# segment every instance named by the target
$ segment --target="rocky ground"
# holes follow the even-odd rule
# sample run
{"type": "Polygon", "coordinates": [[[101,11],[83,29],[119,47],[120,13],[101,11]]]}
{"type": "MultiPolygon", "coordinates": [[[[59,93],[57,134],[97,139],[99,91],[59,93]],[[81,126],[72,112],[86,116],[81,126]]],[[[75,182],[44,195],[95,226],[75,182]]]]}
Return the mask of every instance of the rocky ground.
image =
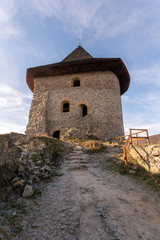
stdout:
{"type": "Polygon", "coordinates": [[[108,147],[101,151],[90,155],[85,148],[76,145],[71,152],[65,156],[65,159],[62,164],[56,175],[49,180],[39,183],[41,194],[35,196],[29,199],[17,197],[17,200],[11,199],[15,205],[10,209],[6,204],[1,212],[1,216],[3,211],[3,218],[1,217],[1,228],[0,239],[43,240],[105,240],[134,240],[138,239],[149,240],[160,240],[160,207],[159,192],[131,176],[135,172],[134,168],[129,174],[121,174],[115,170],[114,165],[119,166],[123,164],[114,157],[121,151],[118,147],[108,147]],[[14,222],[7,228],[4,221],[5,216],[11,219],[14,222]]]}

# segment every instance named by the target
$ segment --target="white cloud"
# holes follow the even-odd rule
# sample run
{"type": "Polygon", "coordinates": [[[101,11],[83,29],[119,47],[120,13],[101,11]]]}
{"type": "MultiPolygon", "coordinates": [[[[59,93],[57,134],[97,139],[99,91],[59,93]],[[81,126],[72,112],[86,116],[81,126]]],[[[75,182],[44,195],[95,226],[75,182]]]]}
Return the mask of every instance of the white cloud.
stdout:
{"type": "Polygon", "coordinates": [[[159,93],[155,93],[157,92],[153,93],[148,93],[142,94],[141,92],[139,97],[139,95],[137,96],[133,96],[132,98],[127,95],[122,96],[122,100],[127,103],[129,103],[141,105],[145,107],[148,105],[150,106],[150,104],[153,108],[153,105],[157,105],[158,103],[158,107],[160,102],[160,97],[159,93]]]}
{"type": "Polygon", "coordinates": [[[2,83],[0,90],[0,107],[6,107],[10,108],[15,107],[19,107],[23,105],[24,107],[27,106],[28,108],[28,104],[26,103],[25,102],[26,99],[32,99],[32,95],[25,95],[21,93],[13,88],[7,85],[3,84],[2,83]]]}
{"type": "Polygon", "coordinates": [[[160,64],[159,62],[151,66],[139,69],[134,69],[131,71],[131,75],[134,82],[135,81],[137,83],[141,83],[157,85],[160,86],[160,64]]]}
{"type": "Polygon", "coordinates": [[[28,114],[29,108],[31,103],[32,95],[26,95],[7,85],[3,84],[0,89],[0,133],[4,133],[13,131],[20,132],[24,132],[27,124],[28,118],[28,114]]]}
{"type": "Polygon", "coordinates": [[[0,134],[3,134],[13,132],[23,133],[25,132],[25,128],[26,126],[22,124],[19,124],[15,122],[11,121],[8,119],[4,120],[6,121],[0,121],[0,134]]]}
{"type": "Polygon", "coordinates": [[[122,101],[124,109],[125,109],[124,114],[124,120],[125,132],[128,133],[128,129],[130,128],[147,129],[148,129],[150,134],[159,134],[160,132],[160,125],[159,121],[160,117],[160,104],[159,106],[160,100],[160,95],[157,93],[154,94],[150,93],[142,94],[140,91],[140,95],[135,97],[133,95],[132,98],[128,96],[122,96],[122,101]]]}
{"type": "Polygon", "coordinates": [[[0,7],[0,39],[6,39],[12,37],[19,37],[24,36],[24,30],[13,21],[14,18],[17,13],[18,9],[17,8],[16,1],[14,0],[1,0],[0,7]]]}
{"type": "MultiPolygon", "coordinates": [[[[148,4],[143,0],[144,3],[143,6],[138,3],[140,2],[136,0],[134,4],[128,1],[120,1],[116,2],[109,0],[94,0],[90,1],[82,0],[67,0],[30,0],[32,4],[32,8],[40,14],[40,16],[48,18],[56,18],[67,26],[67,32],[69,27],[76,35],[81,37],[83,32],[89,29],[92,34],[92,38],[97,38],[101,37],[106,38],[114,38],[121,35],[121,36],[127,33],[133,33],[133,30],[141,32],[148,34],[148,31],[144,31],[144,27],[146,23],[150,18],[154,17],[155,12],[153,7],[148,4]]],[[[149,31],[153,33],[153,29],[158,29],[159,24],[157,24],[157,19],[152,26],[149,31]]]]}
{"type": "MultiPolygon", "coordinates": [[[[49,18],[54,17],[58,19],[61,22],[65,24],[69,24],[72,30],[78,37],[82,37],[82,32],[90,27],[93,23],[97,13],[102,6],[104,1],[104,0],[95,1],[97,0],[88,1],[70,0],[67,1],[65,0],[44,0],[46,1],[40,0],[31,0],[35,9],[40,13],[42,17],[47,17],[49,18]]],[[[68,27],[66,30],[68,31],[68,27]]]]}
{"type": "Polygon", "coordinates": [[[149,135],[153,135],[158,134],[160,133],[160,123],[155,122],[150,124],[145,123],[145,121],[142,125],[142,122],[140,125],[138,121],[137,123],[133,117],[132,121],[128,122],[130,121],[124,122],[125,132],[125,134],[129,134],[129,129],[148,129],[149,135]]]}
{"type": "Polygon", "coordinates": [[[13,18],[16,13],[15,5],[13,0],[1,0],[0,7],[0,25],[4,24],[8,22],[13,18]]]}

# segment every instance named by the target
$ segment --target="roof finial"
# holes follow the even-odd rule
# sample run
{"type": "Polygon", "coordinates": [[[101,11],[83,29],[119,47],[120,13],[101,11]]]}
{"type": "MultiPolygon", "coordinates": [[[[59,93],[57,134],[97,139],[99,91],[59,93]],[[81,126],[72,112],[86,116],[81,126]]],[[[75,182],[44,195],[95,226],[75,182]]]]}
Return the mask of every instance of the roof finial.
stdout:
{"type": "Polygon", "coordinates": [[[79,38],[79,46],[81,46],[81,43],[79,38]]]}

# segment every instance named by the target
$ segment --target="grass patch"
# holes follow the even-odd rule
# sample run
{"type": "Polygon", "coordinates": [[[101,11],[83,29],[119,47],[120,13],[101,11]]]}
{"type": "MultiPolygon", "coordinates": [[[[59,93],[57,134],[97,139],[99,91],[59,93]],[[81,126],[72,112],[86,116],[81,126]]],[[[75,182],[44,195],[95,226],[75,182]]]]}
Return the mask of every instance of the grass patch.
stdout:
{"type": "Polygon", "coordinates": [[[13,199],[7,203],[7,205],[3,211],[1,209],[0,214],[0,239],[11,239],[16,236],[17,236],[21,233],[23,229],[22,220],[25,213],[25,207],[23,203],[17,203],[17,201],[13,199]]]}
{"type": "MultiPolygon", "coordinates": [[[[128,176],[141,181],[148,185],[149,185],[154,188],[158,190],[160,190],[160,174],[153,174],[149,172],[148,172],[142,167],[138,165],[137,161],[128,154],[128,167],[130,172],[128,172],[126,171],[124,161],[120,160],[118,161],[122,161],[118,163],[114,161],[110,163],[110,165],[106,168],[107,170],[116,171],[123,175],[124,174],[126,174],[128,176]]],[[[112,159],[117,159],[117,161],[121,155],[122,154],[118,154],[112,159]]]]}

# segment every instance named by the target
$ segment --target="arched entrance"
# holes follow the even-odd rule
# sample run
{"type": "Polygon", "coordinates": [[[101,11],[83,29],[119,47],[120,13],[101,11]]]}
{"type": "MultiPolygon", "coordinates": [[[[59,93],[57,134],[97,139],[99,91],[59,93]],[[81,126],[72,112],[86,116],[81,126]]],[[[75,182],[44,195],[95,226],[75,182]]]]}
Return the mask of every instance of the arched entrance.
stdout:
{"type": "Polygon", "coordinates": [[[53,133],[53,137],[59,139],[60,139],[60,131],[58,131],[60,130],[56,131],[53,133]]]}
{"type": "Polygon", "coordinates": [[[79,105],[81,114],[82,118],[83,117],[87,115],[88,113],[88,108],[85,104],[81,104],[79,105]]]}

